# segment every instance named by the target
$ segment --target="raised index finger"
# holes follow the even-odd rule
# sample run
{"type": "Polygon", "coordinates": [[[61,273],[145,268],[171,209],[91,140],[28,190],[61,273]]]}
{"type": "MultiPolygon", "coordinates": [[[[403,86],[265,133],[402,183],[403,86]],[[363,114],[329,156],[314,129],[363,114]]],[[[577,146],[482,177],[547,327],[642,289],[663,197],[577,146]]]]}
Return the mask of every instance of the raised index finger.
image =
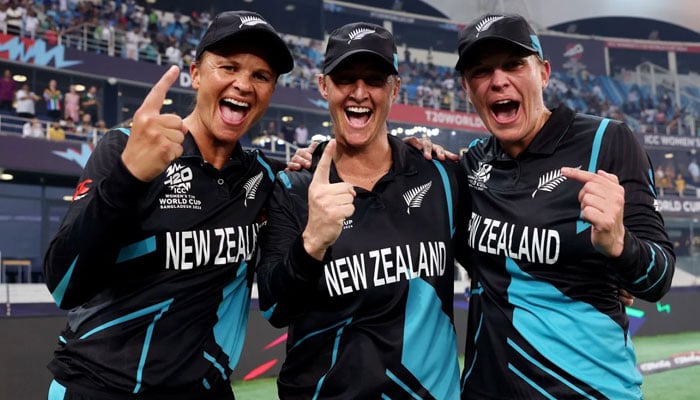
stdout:
{"type": "Polygon", "coordinates": [[[329,179],[331,166],[331,162],[335,153],[336,143],[335,139],[332,139],[326,146],[320,160],[316,167],[314,174],[313,181],[324,183],[329,183],[329,179]]]}
{"type": "Polygon", "coordinates": [[[584,183],[591,181],[596,175],[592,173],[579,168],[563,167],[562,166],[561,171],[564,176],[578,181],[584,183]]]}
{"type": "Polygon", "coordinates": [[[179,76],[180,71],[179,67],[173,65],[164,73],[158,82],[154,85],[145,98],[142,104],[137,111],[144,112],[160,113],[162,106],[168,91],[177,79],[179,76]]]}

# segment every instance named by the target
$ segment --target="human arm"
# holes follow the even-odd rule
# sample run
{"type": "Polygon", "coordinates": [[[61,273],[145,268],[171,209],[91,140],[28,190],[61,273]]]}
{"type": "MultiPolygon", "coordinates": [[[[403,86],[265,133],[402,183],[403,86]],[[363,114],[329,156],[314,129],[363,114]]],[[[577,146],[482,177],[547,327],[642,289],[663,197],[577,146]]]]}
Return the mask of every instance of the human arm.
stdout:
{"type": "Polygon", "coordinates": [[[112,131],[101,140],[88,160],[68,211],[55,238],[51,242],[44,261],[44,269],[47,286],[57,304],[62,308],[68,309],[82,304],[109,285],[110,279],[115,272],[119,249],[126,244],[130,233],[139,222],[137,204],[149,187],[148,182],[161,173],[171,161],[168,157],[176,157],[182,152],[181,145],[175,141],[183,134],[177,130],[176,116],[172,115],[161,116],[157,113],[167,90],[177,77],[176,68],[166,73],[154,87],[135,114],[129,137],[122,131],[112,131]]]}
{"type": "MultiPolygon", "coordinates": [[[[402,140],[407,144],[423,152],[424,156],[427,160],[432,160],[433,153],[439,161],[446,160],[457,161],[460,156],[444,149],[441,145],[433,144],[431,140],[426,138],[420,138],[410,137],[402,140]]],[[[286,170],[291,171],[298,171],[302,169],[309,169],[311,166],[312,154],[319,142],[312,142],[307,148],[298,148],[294,155],[287,164],[286,170]]]]}
{"type": "MultiPolygon", "coordinates": [[[[268,205],[268,219],[260,239],[261,257],[257,272],[260,306],[264,316],[275,326],[280,327],[288,325],[298,316],[304,313],[307,306],[312,300],[325,263],[329,256],[328,248],[341,232],[343,218],[337,216],[351,214],[354,207],[347,204],[349,185],[341,182],[337,187],[347,193],[338,196],[345,205],[333,210],[323,209],[325,200],[313,200],[314,184],[307,171],[292,175],[281,172],[268,205]]],[[[315,169],[317,173],[327,174],[330,169],[330,154],[326,154],[328,166],[315,169]]],[[[315,183],[322,186],[319,191],[327,193],[334,191],[326,186],[324,179],[317,179],[315,183]]]]}
{"type": "Polygon", "coordinates": [[[627,127],[621,124],[612,124],[607,129],[601,148],[605,150],[595,173],[573,168],[561,168],[565,177],[579,181],[584,185],[579,193],[582,220],[591,223],[591,242],[597,250],[608,258],[609,264],[619,279],[619,286],[635,296],[650,301],[658,301],[670,288],[675,266],[675,256],[672,245],[668,239],[660,213],[655,208],[656,200],[653,188],[653,170],[646,154],[627,127]]]}

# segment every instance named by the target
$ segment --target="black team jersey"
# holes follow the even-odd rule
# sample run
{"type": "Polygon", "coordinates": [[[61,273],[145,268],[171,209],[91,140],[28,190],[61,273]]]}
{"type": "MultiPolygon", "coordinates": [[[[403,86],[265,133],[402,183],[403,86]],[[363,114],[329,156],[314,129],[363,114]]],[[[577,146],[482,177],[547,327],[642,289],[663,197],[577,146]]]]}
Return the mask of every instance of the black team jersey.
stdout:
{"type": "Polygon", "coordinates": [[[238,144],[232,157],[220,171],[204,161],[191,135],[185,135],[183,155],[172,162],[162,174],[150,183],[140,182],[130,174],[121,161],[121,154],[127,142],[129,130],[110,131],[99,143],[86,166],[68,212],[47,253],[44,267],[48,287],[60,308],[69,309],[67,326],[59,338],[59,347],[48,367],[62,386],[101,399],[214,399],[218,391],[230,393],[229,376],[239,359],[246,328],[258,233],[262,223],[261,211],[273,187],[275,169],[258,151],[244,152],[238,144]]]}
{"type": "MultiPolygon", "coordinates": [[[[454,255],[452,242],[459,208],[457,203],[459,191],[456,164],[427,161],[420,152],[389,135],[393,158],[392,169],[369,191],[356,187],[355,213],[345,220],[342,233],[320,262],[305,253],[301,238],[308,216],[307,193],[312,177],[311,171],[280,173],[271,199],[268,222],[261,239],[261,265],[257,271],[261,310],[272,324],[279,327],[288,326],[287,355],[278,379],[279,397],[284,399],[456,399],[459,395],[459,372],[453,314],[454,255]]],[[[314,165],[318,162],[325,146],[321,144],[314,154],[314,165]]],[[[329,182],[340,182],[333,164],[329,182]]]]}
{"type": "Polygon", "coordinates": [[[563,106],[557,109],[526,150],[515,159],[506,156],[493,137],[472,144],[461,162],[467,173],[472,204],[468,245],[471,250],[469,261],[472,279],[464,372],[462,378],[462,399],[641,399],[641,376],[636,369],[636,361],[628,330],[628,319],[618,297],[618,287],[625,288],[637,297],[651,301],[659,300],[669,290],[675,265],[675,257],[665,232],[662,218],[656,210],[653,171],[647,156],[629,129],[620,122],[577,114],[563,106]],[[578,194],[583,184],[561,176],[560,168],[565,166],[594,172],[600,169],[617,175],[625,191],[624,225],[626,229],[623,254],[612,261],[599,253],[591,245],[591,225],[582,220],[578,194]]]}

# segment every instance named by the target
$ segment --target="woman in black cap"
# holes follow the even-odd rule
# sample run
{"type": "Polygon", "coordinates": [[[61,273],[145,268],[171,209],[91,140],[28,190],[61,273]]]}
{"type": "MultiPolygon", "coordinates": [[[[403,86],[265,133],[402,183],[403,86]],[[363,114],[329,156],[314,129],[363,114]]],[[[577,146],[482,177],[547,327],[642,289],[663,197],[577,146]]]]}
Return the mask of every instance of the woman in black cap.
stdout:
{"type": "Polygon", "coordinates": [[[459,374],[456,339],[453,321],[454,240],[459,211],[469,209],[458,205],[460,189],[456,163],[430,162],[417,150],[388,134],[387,119],[392,103],[396,100],[401,84],[397,69],[398,55],[392,34],[382,27],[366,23],[352,23],[337,29],[329,36],[322,73],[318,78],[319,90],[328,101],[335,139],[316,147],[311,171],[280,173],[270,204],[268,222],[261,240],[261,264],[257,271],[261,310],[274,326],[288,326],[287,354],[277,382],[280,399],[456,399],[459,395],[459,374]]]}
{"type": "Polygon", "coordinates": [[[469,175],[469,191],[472,206],[468,246],[472,293],[470,299],[462,399],[641,399],[641,376],[637,370],[628,319],[618,293],[619,287],[642,299],[657,301],[669,290],[673,274],[675,257],[656,204],[651,165],[645,152],[628,127],[621,122],[574,112],[563,104],[551,110],[544,105],[543,90],[547,87],[551,71],[537,35],[520,15],[485,15],[468,24],[459,34],[457,71],[462,75],[462,85],[492,137],[474,143],[462,158],[462,166],[469,175]]]}
{"type": "Polygon", "coordinates": [[[188,117],[159,113],[169,87],[179,78],[179,69],[172,66],[154,86],[134,115],[132,128],[111,131],[100,141],[86,165],[68,212],[47,253],[44,266],[48,287],[57,304],[68,311],[68,325],[59,337],[59,346],[49,367],[55,378],[49,390],[49,399],[188,399],[233,399],[229,377],[239,358],[246,329],[255,252],[262,208],[272,188],[275,170],[280,168],[258,152],[243,152],[238,140],[259,121],[268,106],[279,75],[291,71],[294,61],[284,42],[259,14],[243,11],[220,13],[213,21],[198,46],[190,71],[197,102],[188,117]]]}

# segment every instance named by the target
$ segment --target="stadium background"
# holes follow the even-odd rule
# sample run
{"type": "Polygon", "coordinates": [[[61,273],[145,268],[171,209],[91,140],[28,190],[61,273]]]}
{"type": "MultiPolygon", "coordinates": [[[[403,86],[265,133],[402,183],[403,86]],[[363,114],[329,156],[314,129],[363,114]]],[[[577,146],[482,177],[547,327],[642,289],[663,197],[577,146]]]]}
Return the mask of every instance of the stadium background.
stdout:
{"type": "MultiPolygon", "coordinates": [[[[291,132],[302,121],[313,135],[328,136],[331,130],[325,102],[318,95],[311,77],[322,56],[325,35],[345,22],[364,20],[381,24],[393,31],[398,41],[404,90],[390,117],[390,131],[399,136],[427,136],[457,153],[472,140],[487,133],[463,97],[457,77],[452,74],[457,29],[475,16],[488,12],[517,12],[526,16],[539,31],[545,52],[553,66],[553,83],[546,94],[551,105],[563,101],[580,111],[613,116],[628,122],[666,178],[657,181],[661,209],[679,258],[673,289],[660,303],[636,302],[629,312],[634,337],[700,332],[697,306],[700,302],[700,227],[700,185],[689,175],[688,166],[700,147],[698,119],[700,104],[700,9],[689,0],[664,2],[649,0],[624,1],[588,0],[585,10],[576,1],[452,1],[388,0],[345,2],[326,0],[199,0],[135,1],[135,6],[153,9],[159,17],[159,28],[177,36],[179,27],[175,20],[187,21],[226,9],[249,9],[262,13],[294,48],[297,68],[281,79],[270,108],[257,128],[242,141],[246,146],[264,148],[268,154],[284,159],[295,150],[291,132]]],[[[62,141],[21,137],[23,120],[12,113],[0,111],[0,274],[0,399],[44,399],[50,376],[45,368],[66,315],[55,307],[42,282],[41,257],[64,215],[81,169],[102,131],[70,134],[62,141]]],[[[0,31],[0,69],[9,69],[18,81],[25,79],[33,92],[40,94],[52,78],[64,93],[71,84],[98,87],[101,118],[111,127],[126,124],[148,90],[167,67],[168,59],[143,44],[137,60],[126,58],[125,31],[117,19],[111,40],[101,41],[94,33],[112,4],[127,9],[129,2],[93,1],[98,18],[83,22],[53,36],[40,28],[33,36],[24,31],[21,20],[10,21],[6,32],[0,31]]],[[[283,359],[284,331],[271,328],[258,312],[254,293],[249,331],[243,357],[232,378],[236,380],[275,376],[283,359]]],[[[186,71],[162,109],[185,115],[193,100],[186,71]]],[[[455,285],[456,321],[461,344],[464,340],[466,276],[458,276],[455,285]]],[[[693,342],[681,352],[691,352],[690,364],[700,364],[700,342],[693,342]]],[[[182,36],[185,72],[188,46],[197,39],[196,32],[182,36]]],[[[34,7],[49,15],[53,1],[35,1],[34,7]]],[[[45,127],[49,124],[42,100],[37,102],[37,113],[45,127]]],[[[80,2],[69,1],[70,11],[82,10],[80,2]]],[[[663,370],[671,361],[646,368],[663,370]]]]}

